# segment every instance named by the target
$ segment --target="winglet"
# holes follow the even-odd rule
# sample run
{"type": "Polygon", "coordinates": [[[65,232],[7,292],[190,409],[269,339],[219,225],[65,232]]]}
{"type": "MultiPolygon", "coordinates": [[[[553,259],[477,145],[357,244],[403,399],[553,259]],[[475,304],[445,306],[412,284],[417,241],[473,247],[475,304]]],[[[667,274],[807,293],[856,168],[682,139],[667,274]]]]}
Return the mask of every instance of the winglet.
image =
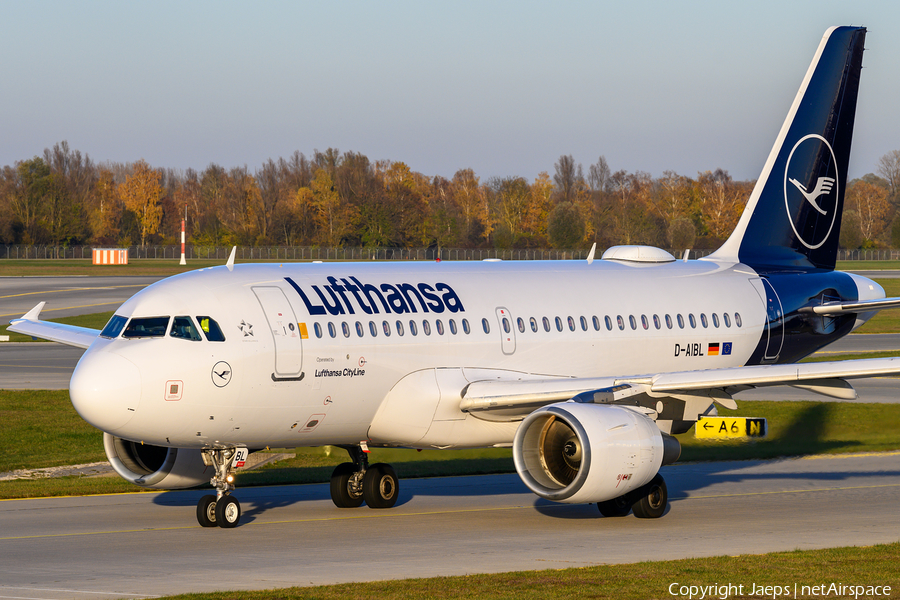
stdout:
{"type": "Polygon", "coordinates": [[[588,265],[592,264],[593,261],[595,256],[596,248],[596,241],[595,244],[594,242],[587,258],[587,263],[588,265]]]}
{"type": "Polygon", "coordinates": [[[233,248],[226,264],[226,268],[227,267],[229,271],[233,271],[235,258],[236,254],[236,246],[233,246],[233,248]]]}
{"type": "Polygon", "coordinates": [[[35,321],[39,320],[40,313],[45,305],[46,303],[42,301],[20,318],[23,320],[28,320],[35,321]]]}

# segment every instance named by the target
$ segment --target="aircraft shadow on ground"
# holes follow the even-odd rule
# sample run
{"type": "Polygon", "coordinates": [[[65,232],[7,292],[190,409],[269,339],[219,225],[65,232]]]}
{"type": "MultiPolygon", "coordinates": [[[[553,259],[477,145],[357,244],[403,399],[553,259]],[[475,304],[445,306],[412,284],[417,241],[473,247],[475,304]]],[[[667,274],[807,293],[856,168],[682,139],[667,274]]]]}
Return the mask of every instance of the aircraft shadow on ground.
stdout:
{"type": "MultiPolygon", "coordinates": [[[[662,469],[667,482],[670,502],[677,502],[718,484],[774,481],[779,480],[834,482],[871,477],[900,477],[900,470],[864,472],[846,470],[825,472],[805,472],[795,471],[758,473],[747,470],[782,454],[797,454],[796,448],[806,448],[808,453],[822,453],[839,448],[856,445],[854,441],[837,441],[825,439],[829,408],[829,403],[820,403],[803,412],[775,439],[756,442],[758,454],[766,458],[746,460],[728,460],[716,462],[683,463],[662,469]]],[[[412,479],[402,479],[402,464],[397,466],[401,478],[399,499],[396,506],[402,506],[421,496],[468,497],[504,496],[530,493],[516,474],[482,475],[412,479]]],[[[287,484],[270,486],[238,488],[234,493],[244,508],[242,523],[249,523],[267,511],[304,502],[330,500],[328,484],[287,484]]],[[[568,505],[555,503],[534,496],[529,501],[537,512],[550,517],[564,519],[597,519],[597,508],[591,505],[568,505]]],[[[154,499],[155,504],[170,506],[195,506],[202,495],[213,492],[207,489],[164,492],[154,499]]]]}

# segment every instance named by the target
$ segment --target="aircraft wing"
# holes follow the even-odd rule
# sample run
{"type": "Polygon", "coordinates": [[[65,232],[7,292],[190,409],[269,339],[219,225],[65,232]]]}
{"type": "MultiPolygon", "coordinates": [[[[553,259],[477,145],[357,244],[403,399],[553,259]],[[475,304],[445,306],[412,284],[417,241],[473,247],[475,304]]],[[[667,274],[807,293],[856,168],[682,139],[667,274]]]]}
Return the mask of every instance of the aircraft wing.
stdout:
{"type": "Polygon", "coordinates": [[[523,415],[540,406],[571,399],[597,403],[617,403],[637,394],[646,394],[651,397],[706,397],[728,408],[737,408],[730,394],[756,387],[782,385],[790,385],[841,399],[853,399],[857,395],[846,379],[900,374],[900,357],[738,367],[693,371],[686,371],[629,377],[535,379],[531,380],[492,380],[473,382],[463,390],[460,408],[463,412],[502,411],[507,415],[519,408],[523,415]]]}
{"type": "Polygon", "coordinates": [[[85,349],[97,338],[100,332],[99,330],[39,320],[39,315],[45,304],[41,302],[22,317],[18,319],[11,320],[8,330],[14,332],[85,349]]]}

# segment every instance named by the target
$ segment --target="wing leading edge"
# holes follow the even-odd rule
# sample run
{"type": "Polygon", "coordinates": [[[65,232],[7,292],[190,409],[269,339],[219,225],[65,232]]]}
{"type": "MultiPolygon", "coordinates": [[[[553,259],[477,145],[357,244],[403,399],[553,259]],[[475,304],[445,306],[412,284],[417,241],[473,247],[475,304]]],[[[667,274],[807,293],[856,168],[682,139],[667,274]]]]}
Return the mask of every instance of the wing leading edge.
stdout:
{"type": "Polygon", "coordinates": [[[778,385],[790,385],[841,399],[853,399],[857,394],[846,380],[850,379],[900,374],[900,357],[825,362],[748,366],[708,370],[674,372],[632,377],[581,378],[563,378],[528,380],[491,380],[474,382],[463,390],[460,410],[473,413],[498,411],[510,416],[519,409],[523,417],[539,406],[572,399],[577,401],[599,403],[622,403],[639,394],[643,394],[650,398],[706,398],[709,403],[716,402],[727,408],[737,408],[731,394],[751,388],[778,385]]]}
{"type": "Polygon", "coordinates": [[[7,330],[80,348],[88,348],[99,335],[99,330],[51,322],[39,320],[39,315],[45,304],[41,302],[20,318],[11,320],[7,330]]]}

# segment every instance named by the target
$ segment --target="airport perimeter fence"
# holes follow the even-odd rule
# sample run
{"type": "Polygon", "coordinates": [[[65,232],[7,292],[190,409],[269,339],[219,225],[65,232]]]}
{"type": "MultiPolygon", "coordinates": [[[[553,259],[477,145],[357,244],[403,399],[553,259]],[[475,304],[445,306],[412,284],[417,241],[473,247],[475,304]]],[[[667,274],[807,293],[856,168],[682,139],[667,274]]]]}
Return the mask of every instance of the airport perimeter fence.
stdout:
{"type": "MultiPolygon", "coordinates": [[[[256,260],[269,261],[381,261],[400,260],[405,261],[430,260],[582,260],[587,258],[590,249],[561,250],[555,249],[489,249],[426,248],[306,247],[274,246],[268,247],[237,246],[236,259],[240,261],[256,260]]],[[[91,259],[94,246],[0,245],[0,261],[7,259],[91,259]]],[[[137,259],[180,259],[181,245],[133,246],[128,248],[129,261],[137,259]]],[[[228,260],[232,246],[202,246],[186,245],[185,251],[186,259],[228,260]]],[[[690,250],[690,258],[698,258],[710,254],[712,250],[690,250]]],[[[671,251],[678,258],[682,258],[684,251],[671,251]]],[[[597,258],[602,254],[598,251],[597,258]]]]}
{"type": "MultiPolygon", "coordinates": [[[[567,250],[545,249],[485,249],[425,248],[303,247],[280,246],[261,247],[238,246],[236,260],[292,261],[335,260],[341,261],[434,260],[485,260],[491,259],[510,260],[584,260],[589,253],[588,249],[567,250]]],[[[0,245],[0,260],[9,259],[91,259],[94,246],[0,245]]],[[[181,245],[133,246],[128,248],[128,260],[143,259],[180,259],[181,245]]],[[[851,261],[867,260],[872,261],[900,260],[900,250],[839,250],[837,259],[851,261]]],[[[226,261],[233,247],[185,245],[186,259],[208,259],[226,261]]],[[[694,259],[709,255],[713,250],[691,250],[689,258],[694,259]]],[[[677,258],[683,258],[684,250],[670,251],[677,258]]]]}

